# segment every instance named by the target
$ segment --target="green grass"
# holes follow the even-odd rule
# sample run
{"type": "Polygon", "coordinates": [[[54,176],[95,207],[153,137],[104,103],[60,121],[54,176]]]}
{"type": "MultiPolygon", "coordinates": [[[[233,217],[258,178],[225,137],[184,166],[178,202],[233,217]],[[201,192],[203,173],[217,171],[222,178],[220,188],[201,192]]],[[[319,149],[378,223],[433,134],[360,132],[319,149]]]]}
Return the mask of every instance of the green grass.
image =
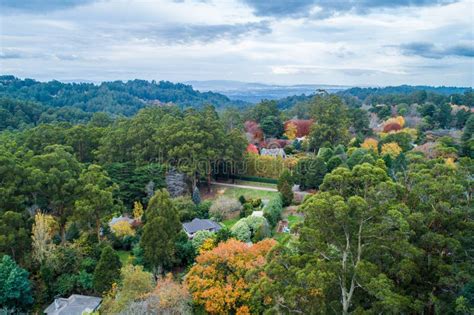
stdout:
{"type": "Polygon", "coordinates": [[[289,225],[290,229],[296,224],[303,221],[303,217],[302,216],[294,215],[289,215],[287,218],[289,225]]]}
{"type": "Polygon", "coordinates": [[[252,198],[270,199],[274,198],[278,194],[277,192],[267,191],[258,190],[243,188],[229,187],[219,186],[223,189],[225,189],[224,196],[237,199],[242,195],[246,198],[252,198]]]}
{"type": "Polygon", "coordinates": [[[235,217],[237,218],[234,218],[222,221],[221,223],[226,227],[230,229],[236,222],[240,220],[240,217],[235,217]]]}
{"type": "Polygon", "coordinates": [[[287,243],[290,240],[291,236],[289,233],[275,233],[275,235],[273,237],[277,242],[283,245],[287,243]]]}
{"type": "Polygon", "coordinates": [[[129,251],[120,250],[116,252],[119,256],[121,262],[123,267],[124,266],[127,265],[130,261],[131,256],[131,252],[129,251]]]}

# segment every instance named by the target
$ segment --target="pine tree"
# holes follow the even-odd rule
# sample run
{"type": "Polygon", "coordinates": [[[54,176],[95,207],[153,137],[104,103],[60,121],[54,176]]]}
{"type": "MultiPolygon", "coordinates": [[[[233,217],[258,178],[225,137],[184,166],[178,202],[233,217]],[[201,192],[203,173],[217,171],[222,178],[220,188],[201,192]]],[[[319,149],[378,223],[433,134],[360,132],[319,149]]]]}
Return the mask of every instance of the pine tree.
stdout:
{"type": "Polygon", "coordinates": [[[147,221],[144,227],[143,235],[140,241],[140,246],[143,250],[143,258],[146,266],[153,271],[156,276],[172,265],[175,260],[176,245],[176,241],[182,228],[177,211],[171,200],[169,193],[164,189],[156,192],[152,198],[145,213],[147,221]]]}
{"type": "Polygon", "coordinates": [[[294,183],[293,177],[290,172],[289,170],[284,170],[280,176],[278,180],[277,186],[278,190],[281,194],[282,198],[283,206],[287,206],[290,205],[293,200],[294,196],[293,194],[292,187],[294,183]]]}
{"type": "Polygon", "coordinates": [[[100,259],[98,263],[94,272],[93,284],[96,292],[99,293],[107,292],[111,288],[113,283],[120,279],[120,274],[121,264],[120,259],[117,253],[110,246],[106,246],[102,251],[100,259]]]}
{"type": "Polygon", "coordinates": [[[201,198],[199,190],[196,185],[193,191],[192,198],[192,199],[194,203],[194,204],[199,205],[201,202],[201,198]]]}

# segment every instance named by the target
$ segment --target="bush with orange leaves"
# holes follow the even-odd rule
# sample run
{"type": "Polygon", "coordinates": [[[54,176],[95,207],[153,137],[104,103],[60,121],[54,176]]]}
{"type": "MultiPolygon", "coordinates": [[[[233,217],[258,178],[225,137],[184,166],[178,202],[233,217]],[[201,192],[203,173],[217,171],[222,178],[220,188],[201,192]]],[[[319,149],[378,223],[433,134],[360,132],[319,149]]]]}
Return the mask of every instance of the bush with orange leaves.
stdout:
{"type": "Polygon", "coordinates": [[[264,275],[262,267],[266,264],[266,255],[277,242],[272,239],[267,239],[252,245],[241,242],[231,238],[230,240],[224,243],[220,243],[215,249],[201,253],[196,259],[196,263],[191,269],[186,277],[186,284],[193,297],[194,302],[203,306],[208,313],[213,314],[227,314],[231,313],[243,315],[252,313],[251,300],[252,296],[250,292],[252,285],[257,282],[259,278],[264,275]]]}
{"type": "Polygon", "coordinates": [[[361,148],[368,149],[366,150],[372,151],[376,153],[378,153],[378,142],[376,139],[370,138],[366,138],[362,144],[361,143],[361,148]]]}

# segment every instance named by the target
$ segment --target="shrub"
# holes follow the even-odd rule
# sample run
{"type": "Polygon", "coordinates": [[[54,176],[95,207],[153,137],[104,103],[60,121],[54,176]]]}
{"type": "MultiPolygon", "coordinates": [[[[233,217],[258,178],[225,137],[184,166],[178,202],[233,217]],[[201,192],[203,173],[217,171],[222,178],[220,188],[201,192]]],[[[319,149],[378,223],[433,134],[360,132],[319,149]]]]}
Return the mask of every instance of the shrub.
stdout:
{"type": "Polygon", "coordinates": [[[238,239],[245,242],[254,241],[252,242],[257,242],[265,238],[269,237],[271,233],[269,224],[266,218],[262,217],[249,216],[238,221],[231,229],[232,234],[238,239]]]}
{"type": "Polygon", "coordinates": [[[345,153],[345,149],[344,145],[340,144],[338,145],[334,148],[333,156],[334,155],[344,155],[345,153]]]}
{"type": "Polygon", "coordinates": [[[252,204],[250,203],[245,203],[240,213],[240,217],[243,218],[248,216],[251,215],[254,210],[254,208],[252,204]]]}
{"type": "Polygon", "coordinates": [[[201,246],[204,242],[206,240],[215,236],[215,233],[206,230],[202,230],[195,233],[193,238],[191,242],[192,242],[193,247],[198,251],[201,246]]]}
{"type": "Polygon", "coordinates": [[[348,166],[352,169],[355,165],[361,164],[366,154],[367,156],[368,152],[366,149],[360,148],[358,148],[354,150],[350,156],[347,161],[348,166]]]}
{"type": "Polygon", "coordinates": [[[210,215],[217,220],[222,220],[229,217],[235,213],[239,213],[242,208],[240,202],[234,199],[230,199],[225,197],[220,197],[215,200],[209,210],[210,215]]]}
{"type": "Polygon", "coordinates": [[[294,197],[292,189],[293,183],[293,178],[288,170],[285,170],[281,175],[279,179],[277,187],[282,196],[282,201],[284,206],[286,206],[290,205],[293,200],[294,197]]]}
{"type": "Polygon", "coordinates": [[[195,204],[191,198],[187,196],[179,196],[181,197],[174,198],[172,201],[177,210],[179,215],[180,221],[184,222],[185,221],[189,221],[193,219],[198,216],[196,209],[197,208],[195,204]]]}
{"type": "Polygon", "coordinates": [[[343,160],[338,156],[333,156],[327,163],[327,168],[328,172],[330,172],[336,168],[343,164],[343,160]]]}
{"type": "Polygon", "coordinates": [[[319,149],[317,156],[322,158],[323,159],[327,162],[333,155],[333,153],[334,153],[332,149],[327,147],[324,147],[319,149]]]}
{"type": "Polygon", "coordinates": [[[119,238],[123,238],[127,236],[134,236],[135,232],[129,222],[123,220],[118,222],[111,226],[111,229],[115,236],[119,238]]]}
{"type": "Polygon", "coordinates": [[[265,206],[263,210],[264,216],[272,227],[276,226],[277,223],[280,219],[283,208],[281,196],[280,197],[271,199],[267,205],[265,206]]]}
{"type": "Polygon", "coordinates": [[[209,216],[209,210],[212,204],[213,203],[209,200],[205,200],[207,201],[203,201],[198,205],[196,207],[197,216],[202,219],[207,219],[209,216]]]}
{"type": "Polygon", "coordinates": [[[232,234],[239,240],[245,242],[249,242],[251,237],[251,231],[249,226],[244,217],[244,219],[239,220],[231,229],[232,234]]]}

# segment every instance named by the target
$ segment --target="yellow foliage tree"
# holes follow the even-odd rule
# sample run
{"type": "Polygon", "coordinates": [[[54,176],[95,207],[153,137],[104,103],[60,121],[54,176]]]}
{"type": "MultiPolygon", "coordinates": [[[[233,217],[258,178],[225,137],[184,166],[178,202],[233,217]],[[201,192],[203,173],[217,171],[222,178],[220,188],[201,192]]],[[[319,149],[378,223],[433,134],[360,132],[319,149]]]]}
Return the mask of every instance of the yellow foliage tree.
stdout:
{"type": "Polygon", "coordinates": [[[297,132],[297,127],[293,122],[289,122],[286,126],[284,135],[290,140],[294,140],[296,138],[297,132]]]}
{"type": "Polygon", "coordinates": [[[382,155],[389,155],[393,158],[395,158],[402,152],[402,148],[396,143],[395,142],[391,142],[389,143],[383,144],[381,150],[382,155]]]}
{"type": "Polygon", "coordinates": [[[376,153],[378,153],[378,142],[376,139],[370,138],[366,138],[362,144],[361,143],[361,148],[362,148],[373,151],[376,153]]]}
{"type": "Polygon", "coordinates": [[[446,165],[451,168],[456,168],[456,164],[455,163],[454,158],[450,157],[446,159],[445,162],[446,165]]]}
{"type": "Polygon", "coordinates": [[[213,238],[209,238],[205,240],[204,241],[199,248],[199,253],[201,254],[207,251],[212,250],[215,246],[215,240],[213,238]]]}
{"type": "Polygon", "coordinates": [[[386,121],[385,120],[385,125],[392,124],[390,123],[395,123],[399,125],[399,126],[403,128],[405,124],[405,120],[403,116],[399,116],[390,118],[386,121]]]}
{"type": "Polygon", "coordinates": [[[51,215],[43,214],[45,213],[38,212],[35,216],[35,221],[32,228],[32,251],[33,257],[36,261],[41,263],[46,259],[48,255],[52,250],[54,246],[52,242],[52,238],[57,227],[57,223],[51,215]]]}
{"type": "Polygon", "coordinates": [[[120,221],[116,223],[111,227],[111,228],[113,232],[117,237],[134,236],[135,234],[135,232],[132,227],[130,223],[126,221],[120,221]]]}
{"type": "Polygon", "coordinates": [[[143,205],[139,201],[135,201],[134,204],[133,214],[134,218],[138,221],[141,221],[142,217],[144,213],[143,205]]]}
{"type": "Polygon", "coordinates": [[[224,243],[221,243],[216,247],[199,255],[196,259],[196,263],[185,277],[186,284],[193,297],[194,302],[203,306],[208,314],[251,314],[251,302],[252,296],[250,290],[253,284],[256,283],[262,274],[258,272],[251,273],[265,266],[267,254],[276,243],[274,239],[266,239],[251,246],[237,240],[231,239],[224,243]]]}

